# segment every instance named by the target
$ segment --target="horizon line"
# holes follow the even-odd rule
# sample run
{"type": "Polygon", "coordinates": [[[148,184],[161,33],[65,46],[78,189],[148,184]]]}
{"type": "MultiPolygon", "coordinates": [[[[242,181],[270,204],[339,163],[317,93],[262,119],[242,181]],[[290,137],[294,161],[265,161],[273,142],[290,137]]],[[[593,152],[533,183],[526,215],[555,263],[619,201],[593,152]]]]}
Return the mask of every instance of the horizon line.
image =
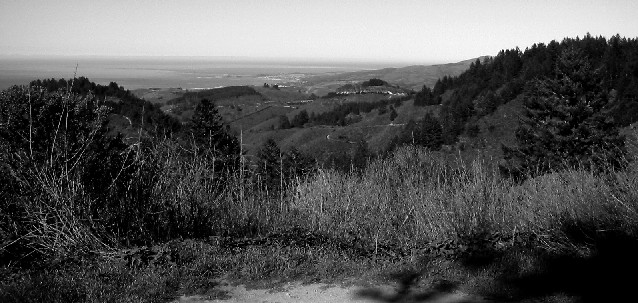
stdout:
{"type": "Polygon", "coordinates": [[[368,58],[350,58],[312,57],[296,57],[242,56],[203,55],[115,55],[93,54],[16,54],[18,53],[4,54],[0,53],[0,58],[7,58],[11,59],[16,58],[22,59],[26,58],[49,59],[65,59],[78,58],[82,59],[89,58],[107,58],[130,59],[204,59],[212,59],[234,61],[255,61],[278,62],[337,62],[341,63],[380,64],[405,64],[405,66],[416,65],[432,65],[451,64],[493,55],[483,55],[472,58],[447,60],[435,59],[424,60],[410,59],[390,59],[368,58]]]}

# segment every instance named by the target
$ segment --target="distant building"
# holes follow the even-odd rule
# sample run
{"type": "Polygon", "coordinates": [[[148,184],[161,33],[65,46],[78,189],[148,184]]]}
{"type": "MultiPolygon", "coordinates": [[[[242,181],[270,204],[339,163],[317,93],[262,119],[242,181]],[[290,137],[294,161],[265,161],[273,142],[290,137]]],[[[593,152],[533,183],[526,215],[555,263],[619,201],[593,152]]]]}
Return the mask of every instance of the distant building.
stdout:
{"type": "Polygon", "coordinates": [[[309,103],[315,101],[311,99],[306,99],[308,100],[302,100],[290,101],[286,102],[287,104],[292,105],[296,105],[309,103]]]}
{"type": "Polygon", "coordinates": [[[407,94],[403,89],[389,86],[371,86],[365,87],[359,84],[347,84],[338,88],[335,92],[340,95],[359,94],[382,94],[402,96],[406,96],[407,94]]]}

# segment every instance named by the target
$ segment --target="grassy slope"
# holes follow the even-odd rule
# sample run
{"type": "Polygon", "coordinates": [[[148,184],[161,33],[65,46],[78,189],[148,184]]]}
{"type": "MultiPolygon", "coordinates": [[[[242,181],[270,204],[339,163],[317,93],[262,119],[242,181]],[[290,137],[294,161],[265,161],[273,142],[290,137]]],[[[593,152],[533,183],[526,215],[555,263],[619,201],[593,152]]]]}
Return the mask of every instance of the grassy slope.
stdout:
{"type": "Polygon", "coordinates": [[[138,97],[146,100],[153,103],[165,104],[167,102],[173,99],[181,97],[186,91],[178,88],[171,88],[167,89],[163,88],[161,89],[137,89],[132,91],[133,94],[138,97]]]}
{"type": "Polygon", "coordinates": [[[402,87],[415,90],[419,90],[424,84],[432,88],[437,80],[445,76],[455,76],[460,74],[468,68],[476,59],[471,59],[455,63],[425,66],[423,65],[417,65],[399,68],[388,68],[376,70],[353,72],[334,75],[324,75],[312,77],[307,79],[308,93],[314,93],[318,95],[323,95],[345,84],[355,82],[360,82],[374,78],[378,78],[393,84],[397,84],[402,87]]]}
{"type": "MultiPolygon", "coordinates": [[[[310,129],[295,129],[298,133],[290,130],[278,131],[279,115],[286,115],[290,120],[302,110],[312,113],[319,114],[333,109],[335,105],[345,102],[375,102],[388,96],[369,94],[344,96],[328,99],[318,99],[311,103],[303,104],[288,104],[288,102],[307,100],[310,96],[300,87],[287,87],[278,89],[255,86],[254,89],[262,96],[244,96],[219,100],[216,101],[220,113],[236,134],[244,132],[244,142],[251,155],[269,137],[274,137],[282,147],[287,148],[293,145],[311,154],[323,154],[339,151],[348,150],[351,146],[334,142],[327,143],[326,137],[330,132],[310,126],[310,129]]],[[[428,66],[415,66],[341,74],[337,76],[322,76],[311,78],[308,85],[316,85],[333,81],[335,77],[352,81],[361,81],[376,77],[381,78],[393,84],[400,83],[430,81],[432,85],[440,76],[457,74],[466,69],[472,60],[457,63],[428,66]]],[[[373,151],[382,151],[392,139],[400,131],[400,127],[381,126],[391,124],[389,113],[379,116],[377,112],[362,114],[362,121],[346,127],[333,129],[350,141],[365,140],[373,151]]],[[[135,91],[136,95],[141,96],[152,102],[165,103],[182,95],[184,91],[176,89],[168,89],[156,91],[148,89],[135,91]]],[[[398,124],[405,123],[410,119],[417,120],[425,113],[425,109],[412,106],[412,101],[407,101],[404,106],[397,108],[398,116],[394,122],[398,124]]],[[[183,121],[188,121],[194,111],[189,107],[176,115],[183,121]]],[[[162,109],[170,113],[173,105],[167,105],[162,109]]],[[[423,84],[414,84],[417,89],[423,84]]]]}
{"type": "MultiPolygon", "coordinates": [[[[275,139],[282,149],[288,149],[293,146],[312,156],[319,156],[337,152],[352,151],[356,145],[352,142],[363,140],[368,144],[368,148],[374,152],[381,152],[385,150],[393,138],[399,134],[403,127],[399,124],[404,124],[411,120],[419,120],[428,112],[438,115],[440,106],[415,107],[412,100],[404,101],[402,105],[396,108],[398,115],[393,122],[389,120],[390,112],[380,115],[376,109],[368,113],[361,113],[361,121],[344,127],[338,126],[316,126],[309,124],[302,128],[296,128],[284,130],[278,130],[278,116],[256,125],[244,132],[244,140],[251,155],[269,138],[275,139]],[[327,140],[328,135],[334,140],[327,140]],[[337,142],[338,139],[345,142],[337,142]]],[[[287,116],[291,119],[302,110],[309,112],[321,113],[329,110],[334,107],[337,102],[345,102],[354,101],[358,102],[375,101],[385,96],[373,95],[361,95],[328,100],[319,99],[312,103],[301,106],[289,112],[287,116]]]]}
{"type": "Polygon", "coordinates": [[[308,95],[299,91],[303,90],[301,88],[293,87],[284,87],[277,89],[271,88],[267,88],[255,86],[255,90],[264,96],[266,99],[280,102],[284,102],[304,100],[308,99],[308,95]]]}

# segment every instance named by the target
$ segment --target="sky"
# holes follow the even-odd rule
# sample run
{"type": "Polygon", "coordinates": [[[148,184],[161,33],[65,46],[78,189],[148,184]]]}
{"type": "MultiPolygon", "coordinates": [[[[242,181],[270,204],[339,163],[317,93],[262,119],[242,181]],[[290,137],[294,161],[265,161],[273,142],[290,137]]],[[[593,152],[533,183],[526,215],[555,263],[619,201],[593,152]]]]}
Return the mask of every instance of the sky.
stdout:
{"type": "Polygon", "coordinates": [[[520,1],[516,0],[364,0],[253,0],[174,0],[100,0],[0,0],[0,56],[216,56],[244,58],[386,62],[427,63],[456,62],[484,55],[496,55],[500,50],[518,47],[523,50],[534,43],[586,35],[609,37],[616,34],[632,38],[638,37],[638,0],[579,1],[555,0],[520,1]]]}

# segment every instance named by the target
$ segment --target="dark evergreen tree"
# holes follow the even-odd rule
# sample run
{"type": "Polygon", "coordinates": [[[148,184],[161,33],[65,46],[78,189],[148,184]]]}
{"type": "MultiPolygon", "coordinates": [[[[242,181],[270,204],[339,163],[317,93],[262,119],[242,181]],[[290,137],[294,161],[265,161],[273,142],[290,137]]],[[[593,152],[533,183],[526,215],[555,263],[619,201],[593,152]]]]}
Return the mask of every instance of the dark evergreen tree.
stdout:
{"type": "Polygon", "coordinates": [[[604,110],[610,99],[604,88],[600,70],[594,70],[582,51],[575,47],[568,47],[561,53],[556,64],[555,77],[531,81],[526,88],[524,95],[525,118],[516,133],[519,148],[504,148],[506,163],[502,168],[508,173],[516,175],[530,175],[572,167],[603,168],[620,166],[624,157],[624,140],[612,118],[604,110]]]}
{"type": "Polygon", "coordinates": [[[372,78],[367,81],[364,81],[362,84],[363,87],[374,86],[381,86],[388,85],[388,83],[380,79],[376,78],[372,78]]]}
{"type": "Polygon", "coordinates": [[[473,107],[477,116],[481,117],[490,114],[495,111],[502,102],[501,98],[491,90],[487,90],[489,91],[483,93],[473,101],[473,107]]]}
{"type": "Polygon", "coordinates": [[[420,120],[416,122],[411,120],[407,123],[401,134],[391,142],[390,147],[392,149],[402,145],[413,145],[422,146],[434,150],[439,150],[443,144],[442,133],[442,126],[438,119],[433,116],[429,113],[425,113],[427,114],[420,120]]]}
{"type": "Polygon", "coordinates": [[[468,123],[466,127],[466,135],[472,138],[476,138],[480,133],[480,127],[475,123],[468,123]]]}
{"type": "Polygon", "coordinates": [[[450,79],[446,76],[445,75],[443,79],[438,79],[434,86],[433,91],[434,94],[438,96],[443,94],[447,88],[447,80],[450,79]]]}
{"type": "Polygon", "coordinates": [[[257,172],[261,178],[262,181],[269,191],[273,192],[277,192],[281,189],[284,177],[283,175],[284,165],[284,157],[281,152],[280,148],[274,139],[269,138],[263,145],[257,154],[257,172]]]}
{"type": "Polygon", "coordinates": [[[280,115],[279,118],[279,126],[278,124],[279,129],[288,129],[292,127],[292,126],[287,116],[285,115],[280,115]]]}
{"type": "Polygon", "coordinates": [[[303,179],[314,171],[315,167],[315,163],[313,159],[301,153],[296,147],[292,147],[284,156],[284,168],[286,180],[289,180],[294,178],[303,179]]]}
{"type": "Polygon", "coordinates": [[[302,128],[305,124],[309,122],[309,116],[306,110],[303,110],[297,114],[293,119],[291,122],[291,123],[293,127],[302,128]]]}
{"type": "Polygon", "coordinates": [[[344,173],[348,173],[352,171],[351,155],[347,153],[347,152],[343,150],[338,150],[340,151],[330,152],[322,155],[320,159],[321,167],[325,169],[333,169],[344,173]]]}
{"type": "Polygon", "coordinates": [[[416,145],[416,140],[415,136],[418,136],[418,134],[414,134],[417,132],[417,122],[411,119],[406,123],[406,124],[400,135],[395,138],[397,139],[393,143],[393,148],[404,145],[416,145]]]}
{"type": "Polygon", "coordinates": [[[392,105],[390,108],[390,115],[389,117],[391,121],[394,121],[398,116],[398,115],[395,108],[392,105]]]}
{"type": "Polygon", "coordinates": [[[378,109],[378,113],[379,115],[383,115],[383,114],[387,113],[387,108],[384,103],[383,105],[381,105],[378,109]]]}
{"type": "Polygon", "coordinates": [[[446,144],[451,144],[456,142],[458,136],[462,133],[465,128],[465,124],[474,113],[473,100],[477,93],[478,86],[474,85],[469,87],[462,87],[453,93],[449,101],[444,104],[441,108],[441,118],[443,130],[443,139],[446,144]]]}
{"type": "Polygon", "coordinates": [[[228,172],[232,171],[237,167],[239,160],[240,147],[237,138],[230,134],[230,130],[228,126],[224,124],[223,119],[212,102],[206,99],[202,99],[196,108],[192,119],[191,132],[194,147],[198,154],[206,156],[210,161],[211,159],[216,172],[228,172]]]}
{"type": "Polygon", "coordinates": [[[372,154],[368,147],[366,140],[361,140],[357,142],[357,144],[352,155],[352,168],[358,173],[362,173],[365,169],[372,156],[372,154]]]}
{"type": "Polygon", "coordinates": [[[421,91],[420,91],[415,95],[414,104],[415,106],[419,106],[434,105],[440,104],[440,100],[441,100],[438,95],[437,97],[432,90],[428,87],[424,85],[421,91]]]}
{"type": "Polygon", "coordinates": [[[423,119],[417,124],[417,128],[415,134],[415,144],[434,150],[439,150],[443,142],[442,137],[442,127],[440,122],[433,116],[427,112],[423,119]]]}

